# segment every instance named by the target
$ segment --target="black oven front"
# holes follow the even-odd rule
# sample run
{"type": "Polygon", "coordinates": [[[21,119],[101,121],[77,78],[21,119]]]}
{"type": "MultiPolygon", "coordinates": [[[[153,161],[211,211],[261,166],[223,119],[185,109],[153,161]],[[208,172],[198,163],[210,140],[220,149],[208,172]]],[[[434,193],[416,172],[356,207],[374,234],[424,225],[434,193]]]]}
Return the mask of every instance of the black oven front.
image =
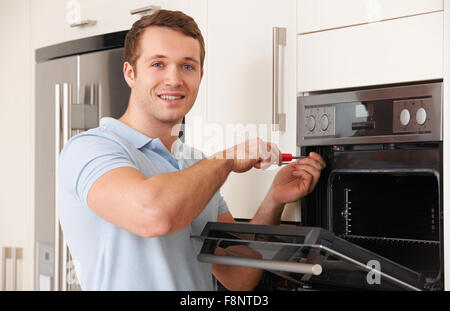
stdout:
{"type": "Polygon", "coordinates": [[[322,155],[327,165],[314,192],[302,200],[302,225],[325,228],[340,237],[421,274],[424,280],[424,289],[443,289],[443,217],[442,204],[443,200],[442,185],[442,98],[440,82],[412,85],[377,88],[347,92],[338,92],[298,97],[298,133],[297,142],[303,156],[313,151],[322,155]]]}

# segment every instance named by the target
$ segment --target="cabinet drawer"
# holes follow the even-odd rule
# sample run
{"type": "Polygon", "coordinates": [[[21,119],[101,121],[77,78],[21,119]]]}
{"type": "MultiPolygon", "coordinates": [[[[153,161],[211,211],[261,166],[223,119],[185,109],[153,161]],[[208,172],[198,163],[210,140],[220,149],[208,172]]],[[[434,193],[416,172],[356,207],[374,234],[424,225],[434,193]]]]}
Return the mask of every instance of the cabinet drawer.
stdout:
{"type": "Polygon", "coordinates": [[[297,11],[297,29],[298,33],[305,33],[353,25],[357,25],[377,21],[438,11],[443,11],[443,0],[338,0],[298,0],[297,11]]]}
{"type": "Polygon", "coordinates": [[[297,91],[302,92],[393,83],[436,79],[443,78],[443,12],[434,13],[387,21],[297,36],[297,67],[297,91]]]}

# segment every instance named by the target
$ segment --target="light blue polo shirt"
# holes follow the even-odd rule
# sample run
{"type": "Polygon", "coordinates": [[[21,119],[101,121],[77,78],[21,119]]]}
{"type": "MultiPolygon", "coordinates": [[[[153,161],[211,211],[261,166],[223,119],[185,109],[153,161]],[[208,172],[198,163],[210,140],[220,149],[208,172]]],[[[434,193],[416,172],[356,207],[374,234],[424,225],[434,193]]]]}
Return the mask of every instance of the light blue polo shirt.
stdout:
{"type": "Polygon", "coordinates": [[[72,256],[75,269],[83,290],[213,290],[213,281],[210,264],[200,263],[196,258],[202,246],[202,242],[189,237],[193,234],[198,235],[208,221],[216,221],[218,216],[228,211],[227,205],[218,191],[197,218],[184,230],[172,234],[151,238],[143,238],[112,224],[95,214],[89,207],[86,199],[90,188],[99,177],[113,169],[121,167],[132,167],[137,169],[149,178],[159,174],[173,172],[187,168],[197,161],[193,155],[198,155],[198,151],[185,145],[178,139],[173,156],[158,139],[152,139],[113,118],[102,118],[99,127],[75,136],[65,146],[59,158],[59,217],[64,236],[72,256]]]}

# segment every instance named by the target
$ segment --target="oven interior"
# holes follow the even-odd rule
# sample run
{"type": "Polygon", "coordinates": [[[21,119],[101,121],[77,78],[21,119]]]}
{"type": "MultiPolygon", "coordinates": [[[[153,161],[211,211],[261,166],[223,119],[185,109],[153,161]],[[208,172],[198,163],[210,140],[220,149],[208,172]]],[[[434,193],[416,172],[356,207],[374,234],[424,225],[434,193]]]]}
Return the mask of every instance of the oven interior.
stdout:
{"type": "Polygon", "coordinates": [[[423,274],[431,283],[438,277],[440,270],[440,251],[439,178],[432,172],[422,172],[383,172],[357,173],[341,172],[330,175],[329,195],[330,227],[335,234],[365,248],[423,274]]]}

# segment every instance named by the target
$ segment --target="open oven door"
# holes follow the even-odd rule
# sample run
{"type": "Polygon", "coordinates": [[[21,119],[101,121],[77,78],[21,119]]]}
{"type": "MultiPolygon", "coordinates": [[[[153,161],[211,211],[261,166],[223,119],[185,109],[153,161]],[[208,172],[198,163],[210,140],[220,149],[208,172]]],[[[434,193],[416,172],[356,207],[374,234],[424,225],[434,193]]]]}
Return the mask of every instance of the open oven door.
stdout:
{"type": "Polygon", "coordinates": [[[234,265],[264,269],[268,271],[298,284],[299,288],[334,289],[344,288],[351,289],[378,290],[423,290],[424,283],[422,275],[383,257],[345,240],[324,229],[315,227],[287,226],[278,226],[208,222],[200,235],[191,237],[203,240],[203,245],[198,257],[198,261],[214,264],[234,265]],[[259,258],[251,258],[244,256],[245,248],[251,248],[259,253],[259,258]]]}

